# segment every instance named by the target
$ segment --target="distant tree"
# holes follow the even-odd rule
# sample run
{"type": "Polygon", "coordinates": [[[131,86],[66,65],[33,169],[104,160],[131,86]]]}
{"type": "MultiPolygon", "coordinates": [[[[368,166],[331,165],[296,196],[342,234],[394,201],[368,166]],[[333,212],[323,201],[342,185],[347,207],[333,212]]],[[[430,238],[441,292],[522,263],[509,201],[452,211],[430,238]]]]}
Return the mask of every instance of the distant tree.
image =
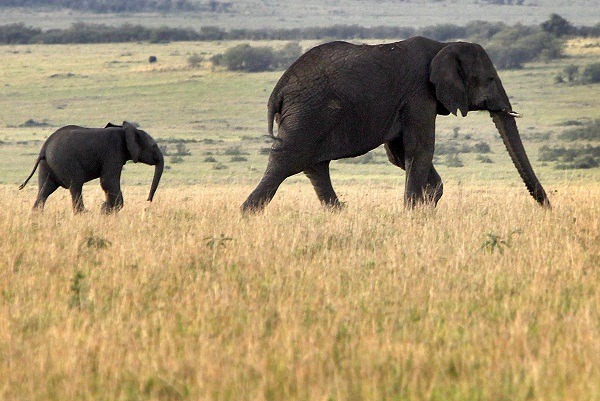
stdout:
{"type": "Polygon", "coordinates": [[[19,23],[2,26],[0,26],[0,43],[5,44],[26,44],[31,42],[34,37],[41,34],[42,32],[40,29],[27,27],[22,23],[19,23]]]}
{"type": "Polygon", "coordinates": [[[551,14],[549,20],[544,22],[540,25],[543,30],[558,37],[575,34],[577,30],[571,23],[564,18],[557,14],[551,14]]]}

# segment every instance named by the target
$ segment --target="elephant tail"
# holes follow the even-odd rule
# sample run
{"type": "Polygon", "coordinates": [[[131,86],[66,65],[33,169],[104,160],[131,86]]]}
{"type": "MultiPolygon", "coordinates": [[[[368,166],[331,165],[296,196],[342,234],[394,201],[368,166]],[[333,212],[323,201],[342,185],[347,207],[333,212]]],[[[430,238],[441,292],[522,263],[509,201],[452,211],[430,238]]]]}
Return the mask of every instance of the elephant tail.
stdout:
{"type": "Polygon", "coordinates": [[[18,189],[20,190],[23,189],[34,174],[39,164],[44,158],[42,155],[40,155],[37,160],[31,173],[24,182],[20,185],[18,189]]]}
{"type": "Polygon", "coordinates": [[[274,134],[274,120],[279,124],[281,112],[281,108],[283,101],[283,97],[279,95],[278,91],[274,90],[269,99],[268,106],[268,117],[267,115],[268,123],[268,136],[273,139],[280,140],[280,138],[277,138],[274,134]]]}

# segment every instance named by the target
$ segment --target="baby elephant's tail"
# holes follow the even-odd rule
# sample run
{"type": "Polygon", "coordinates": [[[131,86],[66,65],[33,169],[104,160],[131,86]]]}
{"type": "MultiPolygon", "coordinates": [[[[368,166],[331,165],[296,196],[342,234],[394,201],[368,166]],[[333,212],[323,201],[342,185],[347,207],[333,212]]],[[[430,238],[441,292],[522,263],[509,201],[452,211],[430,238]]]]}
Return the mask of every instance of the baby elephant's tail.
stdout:
{"type": "Polygon", "coordinates": [[[20,190],[23,189],[34,174],[40,162],[43,158],[41,155],[37,160],[31,173],[24,182],[20,185],[18,189],[20,190]]]}

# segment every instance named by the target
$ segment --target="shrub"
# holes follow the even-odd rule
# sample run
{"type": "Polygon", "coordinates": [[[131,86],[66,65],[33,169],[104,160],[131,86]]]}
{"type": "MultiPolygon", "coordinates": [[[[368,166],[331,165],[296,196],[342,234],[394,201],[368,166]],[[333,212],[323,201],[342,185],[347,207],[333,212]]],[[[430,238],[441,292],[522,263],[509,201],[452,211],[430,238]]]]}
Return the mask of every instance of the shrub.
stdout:
{"type": "Polygon", "coordinates": [[[229,169],[227,168],[229,167],[222,163],[217,163],[213,165],[213,170],[220,170],[229,169]]]}
{"type": "Polygon", "coordinates": [[[244,71],[253,72],[266,71],[270,69],[274,60],[274,53],[272,48],[268,47],[253,47],[248,44],[241,44],[228,49],[223,56],[223,63],[229,70],[236,71],[244,71]]]}
{"type": "Polygon", "coordinates": [[[448,142],[442,142],[437,144],[436,143],[435,152],[436,155],[450,155],[462,153],[469,153],[473,150],[466,144],[460,145],[458,143],[448,142]]]}
{"type": "Polygon", "coordinates": [[[524,63],[538,59],[543,59],[547,60],[562,57],[563,42],[547,32],[544,32],[534,27],[529,27],[521,25],[516,25],[504,29],[495,34],[486,45],[485,47],[496,68],[501,69],[521,69],[524,63]]]}
{"type": "Polygon", "coordinates": [[[579,66],[572,64],[567,66],[566,66],[563,71],[567,78],[568,82],[573,82],[575,79],[579,70],[579,66]]]}
{"type": "Polygon", "coordinates": [[[191,155],[191,153],[187,148],[185,144],[186,143],[180,142],[176,144],[176,151],[175,155],[180,156],[187,156],[191,155]]]}
{"type": "Polygon", "coordinates": [[[485,142],[478,142],[473,146],[473,150],[477,153],[491,153],[491,149],[489,145],[485,142]]]}
{"type": "Polygon", "coordinates": [[[223,65],[224,61],[223,63],[224,55],[222,54],[216,54],[212,56],[210,60],[213,66],[215,67],[223,65]]]}
{"type": "Polygon", "coordinates": [[[211,163],[216,163],[218,162],[217,159],[212,156],[209,156],[204,159],[204,162],[211,163]]]}
{"type": "Polygon", "coordinates": [[[178,156],[172,156],[170,160],[171,164],[174,164],[181,163],[185,160],[182,157],[178,156]]]}
{"type": "Polygon", "coordinates": [[[584,70],[582,74],[582,80],[583,82],[588,84],[593,83],[600,83],[600,63],[595,63],[588,65],[584,70]]]}
{"type": "Polygon", "coordinates": [[[19,125],[19,127],[46,127],[51,126],[50,124],[44,121],[45,122],[39,122],[33,119],[30,119],[25,122],[19,125]]]}
{"type": "Polygon", "coordinates": [[[238,147],[228,147],[224,152],[225,155],[231,155],[235,156],[240,155],[247,155],[248,153],[244,151],[243,151],[238,147]]]}
{"type": "Polygon", "coordinates": [[[204,56],[195,53],[191,55],[190,55],[187,60],[188,64],[191,68],[198,68],[200,65],[204,60],[204,56]]]}
{"type": "Polygon", "coordinates": [[[456,168],[463,167],[464,165],[458,154],[449,154],[447,157],[445,162],[448,167],[452,167],[456,168]]]}
{"type": "Polygon", "coordinates": [[[299,43],[295,42],[289,42],[280,50],[276,52],[274,56],[275,60],[276,67],[282,69],[286,69],[295,61],[302,55],[302,48],[299,43]]]}
{"type": "Polygon", "coordinates": [[[229,160],[232,162],[244,162],[249,160],[246,157],[242,156],[234,156],[229,160]]]}
{"type": "Polygon", "coordinates": [[[481,163],[490,164],[494,163],[492,159],[490,157],[481,155],[478,155],[477,158],[477,160],[481,162],[481,163]]]}

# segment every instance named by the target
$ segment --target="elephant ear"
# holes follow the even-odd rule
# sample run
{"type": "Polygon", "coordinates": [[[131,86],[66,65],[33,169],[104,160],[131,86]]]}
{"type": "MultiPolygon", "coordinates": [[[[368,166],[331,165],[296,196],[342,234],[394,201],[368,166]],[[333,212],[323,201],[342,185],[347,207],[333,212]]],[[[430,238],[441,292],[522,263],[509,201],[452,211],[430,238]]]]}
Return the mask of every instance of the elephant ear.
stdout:
{"type": "Polygon", "coordinates": [[[450,112],[456,116],[459,109],[464,118],[467,114],[469,105],[464,77],[465,76],[461,66],[458,49],[452,45],[448,45],[441,50],[433,59],[431,63],[430,78],[430,82],[434,84],[437,98],[440,103],[450,112]]]}
{"type": "Polygon", "coordinates": [[[103,128],[120,128],[122,127],[117,125],[110,123],[112,122],[108,122],[106,126],[103,128]]]}
{"type": "Polygon", "coordinates": [[[124,121],[122,126],[125,132],[125,136],[126,144],[127,148],[130,153],[133,162],[137,163],[139,158],[140,152],[140,148],[137,137],[137,129],[131,124],[125,121],[124,121]]]}

